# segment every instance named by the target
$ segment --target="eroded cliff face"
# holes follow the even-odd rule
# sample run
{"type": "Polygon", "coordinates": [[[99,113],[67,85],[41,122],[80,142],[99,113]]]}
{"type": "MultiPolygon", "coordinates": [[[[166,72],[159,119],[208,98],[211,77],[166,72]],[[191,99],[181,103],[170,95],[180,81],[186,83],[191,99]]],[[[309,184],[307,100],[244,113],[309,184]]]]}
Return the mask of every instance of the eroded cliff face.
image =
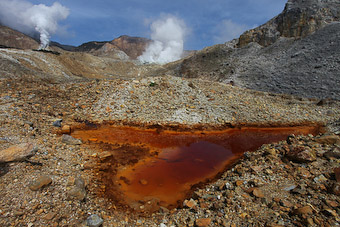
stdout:
{"type": "Polygon", "coordinates": [[[120,50],[126,53],[131,59],[135,59],[142,54],[145,50],[147,46],[151,41],[151,40],[146,38],[134,37],[127,36],[123,35],[125,36],[120,36],[119,38],[115,39],[112,41],[110,43],[117,47],[120,50]]]}
{"type": "Polygon", "coordinates": [[[294,38],[298,38],[305,37],[328,24],[332,22],[340,20],[340,1],[336,0],[288,0],[288,1],[283,12],[262,26],[247,31],[240,36],[238,44],[238,47],[242,47],[252,42],[256,42],[263,46],[267,46],[272,44],[281,37],[294,38]]]}

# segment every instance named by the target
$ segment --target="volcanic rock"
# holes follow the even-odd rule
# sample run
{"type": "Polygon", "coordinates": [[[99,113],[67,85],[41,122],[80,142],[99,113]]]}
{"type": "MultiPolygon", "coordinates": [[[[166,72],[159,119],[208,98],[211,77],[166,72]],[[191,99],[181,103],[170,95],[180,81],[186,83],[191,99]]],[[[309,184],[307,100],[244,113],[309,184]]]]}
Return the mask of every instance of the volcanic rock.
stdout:
{"type": "Polygon", "coordinates": [[[84,188],[74,187],[72,189],[68,191],[68,200],[74,200],[72,199],[82,201],[86,198],[86,190],[84,188]]]}
{"type": "Polygon", "coordinates": [[[91,227],[98,227],[102,225],[103,223],[103,219],[96,214],[92,214],[94,215],[90,215],[87,219],[86,221],[88,226],[91,227]]]}
{"type": "Polygon", "coordinates": [[[79,139],[77,139],[69,135],[65,134],[63,134],[61,139],[63,143],[70,145],[78,145],[82,144],[82,141],[79,139]]]}
{"type": "Polygon", "coordinates": [[[288,0],[288,1],[283,12],[265,24],[257,28],[249,30],[241,35],[237,46],[242,47],[252,42],[256,42],[263,46],[267,46],[272,44],[277,41],[280,37],[295,38],[305,37],[333,21],[339,20],[340,10],[340,4],[338,1],[330,0],[288,0]]]}
{"type": "Polygon", "coordinates": [[[336,202],[331,200],[327,200],[325,201],[327,205],[334,208],[339,206],[340,205],[336,202]]]}
{"type": "Polygon", "coordinates": [[[36,191],[52,183],[52,181],[51,177],[50,177],[46,175],[42,175],[40,176],[36,179],[31,182],[28,187],[33,191],[36,191]]]}
{"type": "Polygon", "coordinates": [[[124,35],[111,41],[97,42],[96,41],[92,42],[85,43],[75,49],[77,50],[75,51],[86,52],[93,54],[97,56],[103,56],[110,57],[114,56],[123,60],[131,59],[135,59],[142,54],[145,50],[147,46],[151,41],[151,40],[144,38],[136,37],[132,37],[124,35]]]}
{"type": "Polygon", "coordinates": [[[302,215],[308,215],[313,214],[313,209],[309,206],[305,206],[300,208],[299,208],[294,211],[295,214],[302,215]]]}
{"type": "Polygon", "coordinates": [[[211,221],[211,219],[209,218],[199,218],[201,219],[196,219],[195,224],[199,227],[206,227],[210,225],[211,221]]]}
{"type": "Polygon", "coordinates": [[[226,43],[206,48],[183,60],[168,66],[168,72],[172,70],[176,76],[216,81],[228,84],[232,83],[234,86],[263,91],[310,98],[340,100],[340,86],[332,86],[340,83],[337,73],[340,69],[340,52],[336,51],[340,46],[340,29],[339,16],[340,2],[333,0],[306,0],[290,0],[281,14],[264,25],[246,32],[239,38],[226,43]]]}
{"type": "Polygon", "coordinates": [[[56,213],[55,212],[51,212],[47,214],[43,217],[43,218],[47,220],[52,220],[56,215],[56,213]]]}
{"type": "MultiPolygon", "coordinates": [[[[305,135],[290,136],[290,139],[268,144],[258,144],[258,150],[235,157],[235,162],[217,176],[192,187],[192,194],[188,193],[187,201],[194,200],[197,204],[194,209],[178,208],[180,201],[174,206],[159,208],[165,205],[159,200],[150,198],[136,202],[136,208],[124,202],[124,194],[119,191],[121,179],[111,177],[116,171],[142,159],[156,155],[153,150],[142,152],[128,146],[96,141],[95,137],[90,138],[96,145],[70,146],[61,142],[61,138],[55,134],[56,128],[51,127],[54,117],[61,116],[66,122],[75,122],[91,129],[93,125],[108,124],[127,125],[148,128],[161,127],[181,133],[191,133],[196,127],[204,131],[255,126],[268,126],[286,127],[296,125],[315,126],[317,121],[329,133],[340,133],[340,89],[339,85],[340,57],[340,23],[332,22],[299,39],[280,36],[273,44],[264,47],[255,42],[237,48],[238,40],[207,48],[179,61],[161,66],[152,64],[142,65],[127,60],[119,61],[122,52],[109,43],[101,45],[103,51],[119,51],[116,57],[99,57],[83,52],[63,52],[59,55],[36,51],[0,48],[0,148],[4,149],[14,141],[26,141],[34,132],[36,144],[45,149],[28,162],[18,163],[1,163],[0,168],[0,226],[21,226],[26,223],[30,226],[85,226],[86,214],[100,214],[99,221],[91,226],[101,225],[104,218],[106,226],[131,226],[138,225],[156,227],[162,222],[167,226],[215,225],[220,226],[303,226],[307,224],[318,226],[337,226],[340,189],[334,169],[340,167],[339,160],[327,154],[338,153],[338,144],[316,142],[319,136],[305,135]],[[40,171],[54,175],[52,187],[39,193],[28,189],[18,190],[24,185],[28,185],[31,177],[40,171]],[[286,154],[296,148],[309,154],[315,152],[315,161],[289,161],[286,154]],[[80,174],[92,182],[86,189],[84,181],[71,177],[80,174]],[[255,198],[256,188],[260,188],[266,198],[255,198]],[[319,100],[325,98],[336,99],[318,104],[319,100]],[[43,167],[34,163],[44,163],[43,167]],[[105,187],[111,183],[114,187],[105,187]],[[27,120],[34,123],[34,127],[27,120]]],[[[295,1],[302,6],[310,1],[295,1]]],[[[339,1],[321,1],[335,5],[339,1]]],[[[327,13],[331,8],[326,6],[322,10],[327,13]]],[[[241,146],[248,141],[240,141],[241,146]]]]}
{"type": "Polygon", "coordinates": [[[286,154],[286,157],[290,160],[297,162],[303,162],[301,163],[307,162],[311,162],[316,160],[316,155],[315,151],[307,147],[297,146],[291,146],[289,150],[286,154]]]}
{"type": "Polygon", "coordinates": [[[291,202],[285,200],[281,200],[280,203],[282,206],[290,208],[294,206],[291,202]]]}
{"type": "Polygon", "coordinates": [[[340,167],[336,168],[334,168],[334,171],[333,169],[335,175],[336,181],[339,182],[340,182],[340,167]]]}
{"type": "Polygon", "coordinates": [[[298,186],[291,190],[290,192],[294,194],[306,195],[307,193],[307,191],[304,186],[300,185],[298,185],[298,186]]]}
{"type": "Polygon", "coordinates": [[[338,215],[336,211],[331,209],[326,208],[326,209],[323,210],[323,214],[324,213],[328,216],[332,216],[337,217],[338,215]]]}
{"type": "Polygon", "coordinates": [[[120,50],[126,53],[131,59],[135,59],[143,53],[148,45],[151,43],[151,40],[149,39],[137,37],[132,37],[125,35],[124,35],[111,41],[110,43],[115,46],[120,50]]]}
{"type": "Polygon", "coordinates": [[[63,125],[61,131],[62,134],[70,134],[71,132],[71,127],[68,125],[63,125]]]}
{"type": "Polygon", "coordinates": [[[331,192],[336,195],[340,196],[340,183],[336,182],[335,184],[334,182],[331,188],[331,192]]]}
{"type": "Polygon", "coordinates": [[[86,52],[96,56],[103,57],[108,57],[121,60],[128,60],[129,56],[124,52],[120,50],[114,45],[109,42],[91,42],[83,44],[75,49],[77,51],[82,52],[86,52]]]}
{"type": "Polygon", "coordinates": [[[35,151],[33,144],[27,143],[22,143],[24,144],[14,145],[6,149],[0,151],[0,163],[7,162],[21,161],[25,160],[34,155],[35,151]]]}
{"type": "Polygon", "coordinates": [[[340,150],[337,148],[334,149],[330,151],[325,152],[325,153],[322,155],[328,159],[334,158],[336,159],[340,159],[340,150]]]}
{"type": "Polygon", "coordinates": [[[57,127],[61,127],[62,121],[64,120],[60,119],[56,119],[53,123],[53,126],[57,127]]]}
{"type": "Polygon", "coordinates": [[[148,181],[144,179],[142,179],[138,182],[142,185],[147,185],[148,183],[148,181]]]}
{"type": "Polygon", "coordinates": [[[316,139],[316,141],[322,144],[332,145],[336,144],[340,146],[340,137],[336,135],[324,135],[320,137],[321,138],[316,139]]]}
{"type": "Polygon", "coordinates": [[[36,49],[39,47],[39,43],[37,41],[30,37],[20,32],[14,30],[5,26],[0,25],[0,46],[4,47],[8,47],[22,49],[36,49]]]}
{"type": "Polygon", "coordinates": [[[184,207],[193,208],[197,205],[196,201],[192,199],[188,200],[185,200],[183,203],[183,205],[184,207]]]}
{"type": "Polygon", "coordinates": [[[83,201],[86,197],[86,187],[84,179],[80,177],[76,177],[78,178],[74,178],[73,185],[70,189],[67,194],[67,198],[70,200],[76,199],[75,200],[83,201]]]}
{"type": "Polygon", "coordinates": [[[288,192],[294,190],[296,187],[297,189],[297,186],[293,184],[294,185],[289,185],[283,188],[283,190],[288,192]]]}
{"type": "Polygon", "coordinates": [[[74,185],[79,188],[84,188],[86,187],[86,183],[84,179],[81,177],[76,177],[74,180],[74,185]]]}
{"type": "Polygon", "coordinates": [[[261,189],[257,188],[255,188],[252,193],[253,193],[254,196],[260,198],[264,198],[264,194],[261,189]]]}
{"type": "Polygon", "coordinates": [[[327,181],[327,178],[323,175],[322,174],[318,176],[313,179],[314,181],[315,182],[319,184],[324,183],[327,181]]]}

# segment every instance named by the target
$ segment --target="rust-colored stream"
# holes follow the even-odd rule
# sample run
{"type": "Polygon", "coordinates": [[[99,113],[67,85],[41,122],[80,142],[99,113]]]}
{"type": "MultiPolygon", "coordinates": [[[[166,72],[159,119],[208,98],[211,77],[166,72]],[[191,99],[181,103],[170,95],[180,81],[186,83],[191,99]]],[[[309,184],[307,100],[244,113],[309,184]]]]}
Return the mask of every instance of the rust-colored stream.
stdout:
{"type": "MultiPolygon", "coordinates": [[[[160,131],[148,129],[141,129],[130,127],[120,127],[107,125],[103,125],[93,129],[81,129],[75,130],[71,135],[77,138],[81,138],[84,141],[106,144],[128,144],[134,147],[147,147],[149,153],[154,152],[159,155],[144,155],[142,159],[123,166],[112,163],[112,166],[118,166],[112,173],[112,181],[105,183],[107,188],[114,187],[119,190],[126,203],[130,205],[144,201],[151,200],[156,201],[157,205],[168,207],[173,207],[178,205],[179,201],[183,201],[194,185],[213,179],[223,171],[246,151],[252,151],[258,148],[263,144],[275,142],[286,139],[289,134],[314,134],[318,132],[319,127],[312,127],[304,126],[300,127],[256,128],[228,129],[221,131],[198,131],[190,132],[160,131]]],[[[114,155],[119,155],[116,150],[114,155]]],[[[113,162],[118,162],[115,158],[113,162]]]]}

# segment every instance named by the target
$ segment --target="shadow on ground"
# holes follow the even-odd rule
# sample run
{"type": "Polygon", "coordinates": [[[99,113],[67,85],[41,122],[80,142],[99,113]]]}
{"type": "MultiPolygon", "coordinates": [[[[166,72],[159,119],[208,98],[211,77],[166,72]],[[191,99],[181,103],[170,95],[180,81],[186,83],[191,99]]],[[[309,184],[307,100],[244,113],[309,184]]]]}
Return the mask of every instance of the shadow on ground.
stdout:
{"type": "Polygon", "coordinates": [[[0,163],[0,177],[1,177],[6,174],[9,170],[9,166],[8,163],[0,163]]]}

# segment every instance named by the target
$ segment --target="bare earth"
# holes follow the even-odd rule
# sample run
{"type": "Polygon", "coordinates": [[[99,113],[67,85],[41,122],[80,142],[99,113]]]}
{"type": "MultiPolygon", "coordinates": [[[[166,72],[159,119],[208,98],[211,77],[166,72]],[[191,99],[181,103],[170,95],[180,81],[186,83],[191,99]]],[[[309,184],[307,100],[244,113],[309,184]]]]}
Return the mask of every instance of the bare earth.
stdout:
{"type": "Polygon", "coordinates": [[[334,168],[340,167],[339,161],[340,153],[339,146],[340,138],[335,136],[327,140],[321,136],[291,137],[285,141],[276,144],[266,145],[256,152],[248,153],[233,168],[229,169],[216,180],[198,189],[184,203],[184,207],[172,210],[163,208],[152,214],[138,213],[128,208],[120,206],[98,195],[99,182],[93,167],[96,163],[98,151],[85,144],[80,144],[64,140],[57,132],[61,129],[52,125],[59,119],[63,119],[61,125],[74,125],[81,122],[111,122],[146,127],[156,125],[164,128],[177,126],[178,131],[184,124],[186,129],[202,127],[206,129],[251,126],[323,125],[328,134],[340,133],[340,103],[336,101],[329,101],[321,103],[317,100],[298,98],[286,95],[278,95],[243,89],[223,84],[208,81],[184,79],[170,76],[124,80],[95,80],[54,84],[31,77],[16,79],[3,78],[0,82],[0,150],[6,149],[12,145],[27,143],[32,144],[37,148],[33,156],[24,160],[2,163],[0,167],[0,226],[86,226],[88,217],[92,214],[97,214],[104,220],[103,226],[243,226],[333,226],[338,225],[340,200],[337,180],[340,179],[334,168]],[[296,150],[304,151],[304,159],[296,161],[295,157],[300,155],[296,150]],[[289,154],[293,152],[293,159],[289,154]]]}
{"type": "MultiPolygon", "coordinates": [[[[340,59],[339,50],[340,45],[339,0],[288,0],[283,12],[265,24],[246,32],[237,39],[197,51],[188,52],[185,58],[165,65],[145,64],[133,60],[142,51],[148,40],[132,37],[123,36],[111,42],[90,42],[79,47],[77,52],[62,50],[63,45],[52,46],[50,50],[36,51],[38,43],[29,37],[0,25],[0,226],[158,226],[162,227],[183,226],[330,226],[340,226],[340,101],[339,82],[340,59]],[[192,186],[185,200],[179,202],[176,208],[166,207],[154,198],[145,198],[132,204],[124,203],[116,193],[106,196],[115,189],[104,182],[106,176],[118,176],[117,169],[133,169],[136,163],[155,154],[139,145],[127,143],[113,144],[101,142],[95,144],[96,138],[80,140],[73,131],[80,127],[93,127],[107,124],[118,126],[130,126],[160,134],[166,130],[200,134],[233,128],[305,126],[314,127],[320,131],[314,135],[290,135],[283,141],[263,145],[256,151],[244,153],[240,159],[213,178],[192,186]]],[[[140,180],[140,185],[147,185],[148,181],[140,180]]],[[[130,179],[121,175],[127,185],[130,179]]]]}

